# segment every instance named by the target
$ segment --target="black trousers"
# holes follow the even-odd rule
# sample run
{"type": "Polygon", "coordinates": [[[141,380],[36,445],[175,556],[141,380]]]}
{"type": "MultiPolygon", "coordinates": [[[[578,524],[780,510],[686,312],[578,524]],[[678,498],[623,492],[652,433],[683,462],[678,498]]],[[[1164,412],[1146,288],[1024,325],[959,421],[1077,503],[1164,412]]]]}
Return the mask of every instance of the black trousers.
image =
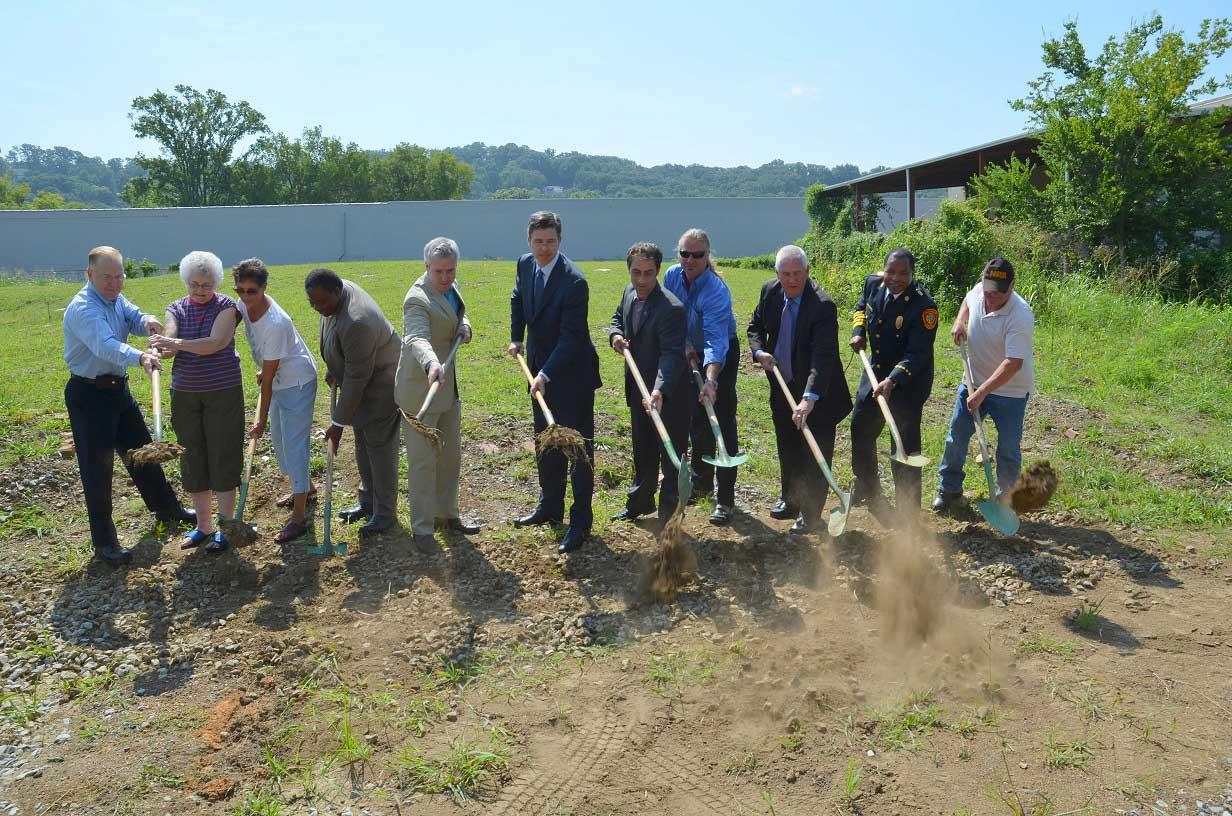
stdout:
{"type": "MultiPolygon", "coordinates": [[[[771,381],[770,404],[780,468],[781,498],[790,506],[797,508],[806,521],[812,523],[820,518],[829,487],[801,431],[797,429],[792,419],[792,412],[777,383],[771,381]]],[[[832,465],[837,426],[822,416],[816,405],[806,421],[806,426],[812,433],[828,466],[832,465]]],[[[802,398],[802,387],[798,398],[796,385],[788,384],[794,399],[802,398]]]]}
{"type": "MultiPolygon", "coordinates": [[[[886,423],[876,400],[863,381],[857,395],[851,421],[852,449],[852,467],[856,482],[854,490],[860,497],[869,498],[880,493],[877,465],[877,440],[886,423]]],[[[921,449],[921,427],[923,404],[899,395],[896,390],[888,399],[891,414],[901,434],[906,454],[919,453],[921,449]]],[[[921,470],[891,461],[891,467],[895,484],[896,507],[901,512],[915,513],[921,505],[921,470]]]]}
{"type": "MultiPolygon", "coordinates": [[[[659,519],[666,519],[674,512],[678,499],[678,471],[662,444],[652,420],[640,404],[630,407],[632,448],[634,472],[632,482],[627,494],[626,509],[639,515],[651,512],[655,509],[655,488],[659,481],[660,470],[664,476],[659,490],[658,511],[659,519]]],[[[665,397],[660,415],[673,446],[679,456],[687,451],[690,415],[689,404],[689,390],[681,385],[673,395],[665,397]]]]}
{"type": "MultiPolygon", "coordinates": [[[[717,446],[705,407],[698,401],[700,391],[690,371],[691,412],[690,441],[692,449],[690,464],[694,495],[710,496],[714,491],[717,469],[717,504],[734,506],[734,494],[738,467],[716,467],[702,460],[702,456],[714,456],[717,446]]],[[[727,452],[734,457],[739,453],[737,429],[737,398],[736,383],[740,360],[740,348],[734,335],[729,341],[728,353],[719,377],[716,400],[714,408],[727,452]]]]}
{"type": "MultiPolygon", "coordinates": [[[[580,390],[555,387],[549,382],[545,397],[557,423],[562,426],[576,429],[585,439],[587,460],[580,460],[570,468],[568,460],[558,449],[547,450],[538,460],[538,475],[540,487],[538,507],[554,518],[563,518],[567,480],[572,484],[573,500],[569,514],[569,525],[589,532],[593,522],[592,498],[594,483],[594,390],[586,388],[580,390]]],[[[536,400],[531,399],[536,435],[548,426],[536,400]]]]}
{"type": "MultiPolygon", "coordinates": [[[[140,411],[127,386],[114,390],[100,388],[74,376],[65,386],[65,400],[71,425],[93,543],[98,548],[119,543],[113,520],[112,480],[114,460],[117,453],[126,461],[126,452],[149,443],[151,438],[140,411]]],[[[156,513],[170,513],[179,508],[179,500],[158,463],[133,467],[124,462],[148,509],[156,513]]]]}

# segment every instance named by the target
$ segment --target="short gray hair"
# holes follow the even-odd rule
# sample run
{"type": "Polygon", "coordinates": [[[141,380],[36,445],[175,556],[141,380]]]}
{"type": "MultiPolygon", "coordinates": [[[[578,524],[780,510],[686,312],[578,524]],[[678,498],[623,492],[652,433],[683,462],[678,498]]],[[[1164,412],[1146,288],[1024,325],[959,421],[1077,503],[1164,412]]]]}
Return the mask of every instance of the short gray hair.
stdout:
{"type": "Polygon", "coordinates": [[[804,271],[807,272],[810,268],[809,260],[806,252],[800,247],[796,245],[786,245],[779,249],[775,257],[774,266],[776,273],[780,270],[781,266],[786,260],[793,259],[797,259],[802,262],[804,271]]]}
{"type": "Polygon", "coordinates": [[[187,254],[179,263],[179,273],[182,283],[187,286],[192,277],[203,274],[209,274],[213,280],[213,285],[216,290],[223,282],[224,269],[221,260],[212,252],[197,250],[187,254]]]}
{"type": "Polygon", "coordinates": [[[449,258],[455,260],[459,260],[459,251],[457,243],[453,240],[449,238],[441,236],[432,239],[425,245],[423,253],[425,262],[430,263],[433,258],[449,258]]]}

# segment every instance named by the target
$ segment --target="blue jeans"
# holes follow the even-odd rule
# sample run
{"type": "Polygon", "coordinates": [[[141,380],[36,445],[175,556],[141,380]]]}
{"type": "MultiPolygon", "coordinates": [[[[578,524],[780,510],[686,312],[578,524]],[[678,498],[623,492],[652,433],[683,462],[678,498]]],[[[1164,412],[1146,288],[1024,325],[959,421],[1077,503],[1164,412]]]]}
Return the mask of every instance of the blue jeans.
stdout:
{"type": "Polygon", "coordinates": [[[312,428],[317,382],[313,380],[298,386],[273,391],[269,415],[269,426],[276,458],[281,472],[290,478],[292,493],[308,493],[311,484],[309,471],[310,455],[310,435],[312,428]]]}
{"type": "MultiPolygon", "coordinates": [[[[1028,396],[1018,398],[994,395],[989,395],[980,406],[980,415],[991,419],[997,431],[997,442],[995,455],[998,495],[1009,490],[1018,479],[1022,464],[1021,442],[1028,396]]],[[[961,493],[963,489],[964,467],[969,443],[975,431],[974,420],[966,405],[968,390],[964,383],[959,389],[950,423],[939,473],[941,478],[940,490],[945,493],[961,493]]]]}

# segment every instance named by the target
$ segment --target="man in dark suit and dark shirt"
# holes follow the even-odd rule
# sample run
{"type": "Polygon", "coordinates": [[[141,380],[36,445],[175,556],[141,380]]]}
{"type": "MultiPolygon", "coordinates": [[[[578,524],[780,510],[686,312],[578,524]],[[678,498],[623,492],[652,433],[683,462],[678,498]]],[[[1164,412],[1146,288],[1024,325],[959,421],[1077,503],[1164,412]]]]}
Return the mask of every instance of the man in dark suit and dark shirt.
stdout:
{"type": "Polygon", "coordinates": [[[775,260],[776,278],[764,284],[747,331],[752,356],[767,372],[770,390],[770,404],[780,465],[781,497],[770,513],[776,519],[796,518],[789,532],[804,535],[818,531],[827,488],[820,470],[799,432],[806,423],[829,465],[832,461],[837,425],[852,409],[852,401],[839,359],[837,308],[830,296],[810,278],[807,255],[799,246],[789,245],[779,250],[775,260]],[[771,371],[777,365],[798,407],[792,411],[771,371]]]}
{"type": "MultiPolygon", "coordinates": [[[[684,350],[686,317],[683,303],[660,286],[657,279],[662,263],[662,251],[654,243],[637,243],[626,253],[630,281],[614,314],[609,329],[609,342],[615,352],[622,355],[627,348],[650,391],[650,403],[659,413],[674,448],[682,453],[687,447],[691,411],[684,350]]],[[[613,516],[613,520],[632,520],[655,511],[655,489],[661,468],[663,477],[659,494],[658,515],[661,523],[672,515],[678,500],[677,469],[661,444],[658,434],[644,407],[640,390],[626,364],[625,377],[625,397],[630,410],[634,476],[627,497],[625,509],[613,516]]]]}
{"type": "MultiPolygon", "coordinates": [[[[908,455],[920,453],[922,409],[931,391],[934,373],[934,344],[938,319],[937,305],[927,291],[914,279],[915,259],[910,251],[901,247],[886,255],[882,273],[868,276],[853,315],[853,334],[849,345],[857,351],[869,347],[870,362],[878,382],[870,382],[866,372],[861,378],[851,423],[852,447],[852,467],[856,482],[853,489],[852,504],[864,503],[878,516],[887,509],[881,495],[877,469],[876,441],[885,423],[875,396],[885,396],[908,455]]],[[[895,462],[891,463],[895,484],[896,510],[904,523],[915,524],[921,501],[921,469],[895,462]]]]}
{"type": "MultiPolygon", "coordinates": [[[[528,227],[528,242],[531,252],[519,257],[511,300],[511,341],[506,351],[511,357],[521,352],[525,335],[527,363],[534,377],[530,388],[535,430],[540,433],[548,425],[533,396],[542,392],[559,425],[577,430],[585,440],[587,459],[574,463],[572,471],[573,502],[570,509],[569,525],[558,549],[563,554],[579,549],[588,537],[592,522],[594,407],[594,391],[601,386],[597,353],[588,333],[588,284],[580,270],[559,251],[563,225],[557,213],[543,211],[532,214],[528,227]]],[[[566,478],[570,475],[568,461],[561,451],[548,448],[538,460],[540,491],[538,504],[531,513],[515,520],[516,527],[559,522],[563,520],[566,478]]]]}

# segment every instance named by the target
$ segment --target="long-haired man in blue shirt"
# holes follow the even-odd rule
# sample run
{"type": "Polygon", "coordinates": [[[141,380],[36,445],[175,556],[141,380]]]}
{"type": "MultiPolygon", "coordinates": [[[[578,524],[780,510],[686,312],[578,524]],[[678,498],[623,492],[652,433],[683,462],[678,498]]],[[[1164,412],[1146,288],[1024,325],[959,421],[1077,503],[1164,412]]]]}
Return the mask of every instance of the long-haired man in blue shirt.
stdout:
{"type": "Polygon", "coordinates": [[[692,228],[683,233],[677,245],[681,262],[666,270],[663,286],[684,304],[687,318],[686,353],[691,363],[704,367],[705,385],[699,390],[694,379],[690,377],[695,402],[690,431],[690,441],[694,454],[690,460],[694,498],[710,496],[717,480],[716,506],[710,518],[712,525],[729,524],[733,508],[737,468],[717,468],[703,461],[702,456],[713,456],[716,445],[702,402],[711,402],[714,406],[726,449],[733,456],[739,452],[736,415],[737,407],[736,378],[739,368],[740,354],[730,290],[712,267],[710,239],[704,230],[692,228]]]}
{"type": "Polygon", "coordinates": [[[140,410],[129,390],[127,368],[140,366],[148,372],[162,368],[157,354],[138,350],[127,343],[129,334],[143,336],[164,331],[156,316],[142,312],[121,294],[125,279],[122,255],[113,247],[101,246],[89,252],[86,284],[66,307],[63,320],[64,358],[71,375],[64,390],[96,558],[114,567],[131,562],[131,553],[119,544],[112,516],[112,476],[115,455],[118,451],[147,507],[162,522],[194,525],[196,514],[182,507],[159,464],[131,465],[126,454],[152,441],[140,410]]]}

